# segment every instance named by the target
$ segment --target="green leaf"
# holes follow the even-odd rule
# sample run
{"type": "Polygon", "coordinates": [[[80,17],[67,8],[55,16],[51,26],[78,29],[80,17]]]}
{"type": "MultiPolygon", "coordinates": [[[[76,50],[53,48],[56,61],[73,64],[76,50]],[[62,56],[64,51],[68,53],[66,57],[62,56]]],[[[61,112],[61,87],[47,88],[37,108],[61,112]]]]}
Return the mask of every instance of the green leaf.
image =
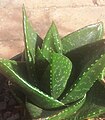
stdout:
{"type": "Polygon", "coordinates": [[[42,49],[43,56],[45,56],[45,57],[49,62],[51,58],[51,53],[54,51],[58,53],[62,54],[62,46],[60,38],[56,27],[54,23],[55,22],[53,22],[46,35],[43,42],[42,49]]]}
{"type": "Polygon", "coordinates": [[[42,119],[51,120],[49,119],[54,120],[59,120],[69,118],[70,116],[75,114],[78,110],[79,108],[80,110],[80,107],[84,104],[86,97],[85,95],[82,99],[77,102],[73,104],[68,106],[68,107],[62,109],[61,107],[61,109],[53,110],[42,110],[42,109],[37,107],[37,106],[34,105],[29,102],[28,101],[28,105],[26,105],[27,108],[30,113],[30,114],[32,118],[42,119]]]}
{"type": "Polygon", "coordinates": [[[42,113],[42,109],[36,106],[29,102],[26,102],[26,107],[31,116],[31,118],[34,118],[32,119],[36,118],[35,119],[40,118],[42,113]]]}
{"type": "Polygon", "coordinates": [[[62,93],[64,90],[66,86],[67,81],[70,75],[72,67],[72,64],[70,60],[66,57],[57,53],[53,53],[51,58],[50,69],[50,79],[51,83],[50,81],[51,94],[54,98],[58,98],[62,93]]]}
{"type": "Polygon", "coordinates": [[[50,70],[48,66],[49,66],[49,63],[44,57],[41,50],[40,49],[39,47],[37,50],[36,64],[35,62],[35,64],[36,74],[38,79],[37,84],[38,84],[38,88],[44,92],[45,93],[49,95],[51,95],[50,92],[50,86],[49,88],[50,84],[49,81],[50,83],[50,73],[49,75],[50,71],[50,70]]]}
{"type": "Polygon", "coordinates": [[[46,67],[43,71],[45,72],[42,74],[41,80],[39,80],[39,86],[40,90],[41,90],[45,93],[51,96],[50,83],[50,66],[48,64],[47,69],[46,67]]]}
{"type": "Polygon", "coordinates": [[[46,60],[47,61],[45,57],[42,52],[42,51],[38,46],[36,54],[36,61],[41,61],[46,60]]]}
{"type": "Polygon", "coordinates": [[[74,118],[69,120],[75,120],[73,119],[78,120],[82,120],[88,118],[92,118],[97,117],[102,114],[105,113],[105,86],[103,85],[102,85],[98,80],[90,90],[88,93],[86,100],[84,104],[73,117],[74,118]]]}
{"type": "Polygon", "coordinates": [[[103,72],[105,65],[105,47],[99,49],[101,50],[97,52],[95,51],[96,54],[93,54],[93,56],[91,56],[91,59],[85,66],[82,70],[79,76],[75,82],[73,83],[72,87],[68,90],[66,95],[65,95],[61,101],[64,103],[74,102],[75,101],[79,99],[84,96],[84,93],[85,95],[88,90],[89,92],[89,90],[97,79],[101,79],[102,77],[103,72]]]}
{"type": "Polygon", "coordinates": [[[80,68],[82,64],[82,68],[83,66],[84,65],[90,60],[92,55],[94,54],[92,53],[96,54],[100,49],[100,48],[105,46],[105,39],[103,39],[98,41],[97,41],[83,46],[76,49],[72,51],[71,51],[65,55],[69,58],[69,60],[70,58],[73,63],[74,64],[79,65],[80,68]]]}
{"type": "Polygon", "coordinates": [[[104,31],[103,28],[103,24],[102,22],[98,22],[100,23],[90,25],[76,31],[64,37],[63,37],[61,41],[62,41],[63,51],[64,55],[65,54],[68,52],[70,52],[70,51],[80,47],[87,44],[97,41],[101,39],[102,39],[104,31]]]}
{"type": "Polygon", "coordinates": [[[26,107],[29,112],[32,119],[44,119],[50,116],[52,116],[59,112],[61,110],[44,110],[36,106],[28,101],[26,103],[26,107]]]}
{"type": "Polygon", "coordinates": [[[68,107],[62,110],[56,114],[45,119],[48,120],[65,120],[71,117],[71,115],[75,114],[78,110],[78,108],[79,110],[84,103],[86,98],[86,94],[82,99],[72,105],[71,105],[68,107]]]}
{"type": "Polygon", "coordinates": [[[101,53],[102,55],[105,51],[104,48],[105,50],[105,39],[99,41],[97,41],[83,46],[72,51],[71,51],[65,55],[72,61],[73,67],[73,68],[71,72],[71,74],[66,87],[66,90],[69,89],[74,82],[78,77],[82,70],[89,61],[91,61],[92,57],[92,56],[97,55],[98,51],[100,51],[100,49],[104,49],[100,52],[103,52],[101,53]]]}
{"type": "Polygon", "coordinates": [[[49,109],[59,107],[64,105],[63,103],[59,102],[60,101],[53,99],[55,98],[50,97],[46,94],[45,94],[37,88],[32,86],[32,85],[27,82],[28,81],[24,79],[17,73],[21,71],[22,70],[18,68],[21,68],[18,66],[18,62],[14,61],[7,60],[3,59],[0,59],[0,70],[2,73],[3,74],[7,77],[13,81],[11,82],[15,82],[15,84],[17,84],[24,93],[30,100],[31,101],[36,105],[40,107],[45,109],[49,109]]]}
{"type": "Polygon", "coordinates": [[[38,37],[37,33],[34,31],[31,25],[28,20],[28,18],[26,14],[25,8],[23,6],[23,26],[24,30],[25,44],[25,59],[27,63],[27,67],[28,71],[29,79],[31,82],[32,83],[35,85],[36,85],[36,81],[35,70],[35,66],[34,68],[35,63],[36,49],[36,44],[38,37]]]}

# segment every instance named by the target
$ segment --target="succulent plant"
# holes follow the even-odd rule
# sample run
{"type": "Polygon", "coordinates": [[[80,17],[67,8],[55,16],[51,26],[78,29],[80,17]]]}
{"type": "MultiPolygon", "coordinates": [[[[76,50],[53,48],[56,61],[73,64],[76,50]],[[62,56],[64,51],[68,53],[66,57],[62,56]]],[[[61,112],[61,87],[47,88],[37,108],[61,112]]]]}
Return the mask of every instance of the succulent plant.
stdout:
{"type": "Polygon", "coordinates": [[[43,41],[38,34],[37,34],[30,24],[24,7],[23,8],[23,23],[25,42],[25,49],[21,55],[19,60],[12,60],[14,59],[9,60],[0,58],[0,72],[5,76],[13,83],[11,87],[12,91],[15,96],[23,101],[31,116],[36,119],[41,118],[48,120],[83,120],[83,119],[96,117],[105,112],[105,86],[102,81],[104,80],[105,68],[105,40],[102,39],[103,35],[103,23],[101,22],[87,26],[72,33],[62,38],[60,37],[56,26],[54,22],[52,22],[51,26],[48,31],[43,41]]]}

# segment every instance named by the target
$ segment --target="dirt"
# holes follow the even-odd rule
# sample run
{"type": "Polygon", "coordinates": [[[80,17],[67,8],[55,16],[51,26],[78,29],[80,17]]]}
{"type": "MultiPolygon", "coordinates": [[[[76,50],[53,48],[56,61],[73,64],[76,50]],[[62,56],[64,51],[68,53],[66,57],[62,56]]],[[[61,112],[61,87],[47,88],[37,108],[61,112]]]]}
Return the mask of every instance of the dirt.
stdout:
{"type": "Polygon", "coordinates": [[[11,90],[9,89],[8,82],[4,77],[0,75],[0,120],[30,120],[30,119],[26,117],[26,111],[24,107],[18,103],[14,97],[11,93],[11,90]]]}

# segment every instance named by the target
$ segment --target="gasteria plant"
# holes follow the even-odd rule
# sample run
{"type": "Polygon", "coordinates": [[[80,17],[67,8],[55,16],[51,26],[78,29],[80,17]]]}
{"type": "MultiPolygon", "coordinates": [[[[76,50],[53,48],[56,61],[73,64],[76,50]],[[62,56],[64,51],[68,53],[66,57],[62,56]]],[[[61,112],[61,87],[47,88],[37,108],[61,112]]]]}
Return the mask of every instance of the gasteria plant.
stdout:
{"type": "Polygon", "coordinates": [[[0,58],[0,72],[9,79],[10,79],[12,83],[12,90],[14,94],[18,97],[22,94],[20,99],[24,98],[24,102],[32,117],[36,119],[41,118],[48,120],[83,120],[83,119],[96,117],[105,112],[105,87],[103,83],[105,71],[105,40],[102,39],[103,35],[103,26],[102,22],[95,24],[90,25],[76,31],[62,38],[59,35],[56,26],[53,22],[46,35],[43,41],[33,29],[28,20],[24,6],[23,8],[23,24],[25,40],[25,49],[21,56],[21,60],[19,61],[0,58]]]}

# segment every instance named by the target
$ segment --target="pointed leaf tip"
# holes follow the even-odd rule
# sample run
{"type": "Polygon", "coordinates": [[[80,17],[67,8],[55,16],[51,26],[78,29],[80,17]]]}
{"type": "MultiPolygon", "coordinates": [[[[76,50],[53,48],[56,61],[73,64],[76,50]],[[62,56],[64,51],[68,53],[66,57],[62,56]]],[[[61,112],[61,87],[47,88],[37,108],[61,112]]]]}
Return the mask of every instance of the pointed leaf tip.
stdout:
{"type": "Polygon", "coordinates": [[[22,10],[23,16],[26,15],[25,5],[23,3],[22,10]]]}
{"type": "Polygon", "coordinates": [[[51,95],[55,98],[57,98],[61,95],[65,88],[69,77],[71,72],[72,66],[72,62],[66,57],[57,53],[53,53],[52,56],[52,60],[50,66],[50,77],[51,75],[50,80],[51,80],[50,83],[51,91],[51,95]]]}
{"type": "Polygon", "coordinates": [[[38,35],[37,34],[34,30],[29,21],[25,10],[25,7],[23,7],[23,21],[24,35],[25,49],[25,60],[27,64],[28,73],[29,77],[29,79],[31,82],[31,84],[32,82],[35,86],[37,82],[36,83],[35,69],[34,65],[35,63],[36,49],[36,44],[38,39],[38,35]]]}
{"type": "Polygon", "coordinates": [[[57,53],[62,54],[62,46],[60,37],[56,26],[54,22],[53,21],[44,39],[42,47],[42,52],[46,59],[49,61],[51,60],[51,54],[53,51],[57,53]]]}

